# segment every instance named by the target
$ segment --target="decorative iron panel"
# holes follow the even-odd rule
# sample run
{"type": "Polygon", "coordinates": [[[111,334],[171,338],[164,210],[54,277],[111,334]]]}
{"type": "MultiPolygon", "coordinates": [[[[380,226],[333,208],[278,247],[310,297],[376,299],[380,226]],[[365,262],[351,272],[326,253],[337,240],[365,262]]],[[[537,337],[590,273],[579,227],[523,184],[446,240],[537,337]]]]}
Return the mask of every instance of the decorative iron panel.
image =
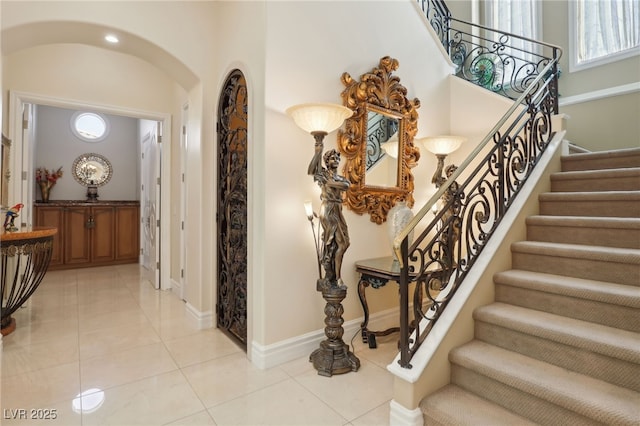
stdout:
{"type": "Polygon", "coordinates": [[[220,97],[218,115],[218,194],[217,201],[218,259],[217,276],[218,280],[216,309],[218,327],[235,338],[246,347],[247,335],[247,94],[246,81],[241,71],[235,69],[226,80],[220,97]]]}

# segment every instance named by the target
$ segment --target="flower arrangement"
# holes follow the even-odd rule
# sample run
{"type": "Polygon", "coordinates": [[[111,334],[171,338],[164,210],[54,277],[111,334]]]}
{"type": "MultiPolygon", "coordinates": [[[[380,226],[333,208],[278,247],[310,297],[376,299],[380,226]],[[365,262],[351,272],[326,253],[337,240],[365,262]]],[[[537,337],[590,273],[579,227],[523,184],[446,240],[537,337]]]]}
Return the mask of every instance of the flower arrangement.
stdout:
{"type": "Polygon", "coordinates": [[[47,169],[42,167],[36,168],[36,181],[40,188],[42,197],[42,201],[47,202],[49,198],[49,192],[52,187],[56,184],[57,180],[63,176],[62,166],[52,173],[47,169]]]}

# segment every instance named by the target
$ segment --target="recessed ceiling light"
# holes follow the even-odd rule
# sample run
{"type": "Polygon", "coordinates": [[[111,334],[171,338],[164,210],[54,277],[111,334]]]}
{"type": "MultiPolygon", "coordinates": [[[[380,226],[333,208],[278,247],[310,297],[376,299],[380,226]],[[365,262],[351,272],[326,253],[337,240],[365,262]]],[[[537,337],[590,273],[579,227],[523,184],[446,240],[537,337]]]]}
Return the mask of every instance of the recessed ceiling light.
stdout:
{"type": "Polygon", "coordinates": [[[106,37],[105,35],[105,40],[110,43],[114,43],[114,44],[119,42],[119,39],[114,35],[107,35],[106,37]]]}

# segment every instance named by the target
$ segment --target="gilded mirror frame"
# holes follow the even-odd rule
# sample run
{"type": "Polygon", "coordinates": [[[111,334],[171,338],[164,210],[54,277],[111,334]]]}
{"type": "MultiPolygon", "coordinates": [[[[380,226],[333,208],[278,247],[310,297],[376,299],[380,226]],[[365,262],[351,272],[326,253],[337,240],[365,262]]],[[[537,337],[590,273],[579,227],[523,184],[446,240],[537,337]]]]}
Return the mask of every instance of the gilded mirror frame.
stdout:
{"type": "Polygon", "coordinates": [[[346,162],[342,172],[351,184],[346,194],[345,203],[349,209],[361,215],[368,213],[372,222],[380,224],[386,221],[388,211],[399,201],[405,201],[409,207],[413,206],[414,178],[410,169],[416,166],[420,156],[420,150],[413,144],[417,130],[419,99],[409,100],[406,96],[407,90],[400,82],[400,78],[391,74],[399,68],[398,60],[386,56],[380,59],[379,65],[361,76],[359,81],[352,78],[347,72],[343,73],[341,80],[345,87],[342,93],[343,104],[354,111],[353,115],[345,121],[345,129],[338,132],[338,146],[346,162]],[[367,185],[365,168],[367,151],[367,121],[369,110],[386,115],[399,118],[397,180],[395,186],[385,186],[367,185]]]}

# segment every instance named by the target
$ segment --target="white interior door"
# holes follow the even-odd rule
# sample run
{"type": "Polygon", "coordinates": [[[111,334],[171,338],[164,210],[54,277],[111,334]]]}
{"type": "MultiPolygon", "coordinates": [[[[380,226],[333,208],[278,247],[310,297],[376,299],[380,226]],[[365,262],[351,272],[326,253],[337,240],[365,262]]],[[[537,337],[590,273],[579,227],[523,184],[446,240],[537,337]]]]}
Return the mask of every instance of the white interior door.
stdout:
{"type": "Polygon", "coordinates": [[[149,127],[149,131],[144,134],[141,143],[141,244],[142,251],[141,256],[141,262],[147,273],[147,277],[156,289],[160,289],[160,212],[158,208],[160,200],[160,166],[161,150],[160,146],[161,134],[161,122],[154,122],[149,127]]]}

